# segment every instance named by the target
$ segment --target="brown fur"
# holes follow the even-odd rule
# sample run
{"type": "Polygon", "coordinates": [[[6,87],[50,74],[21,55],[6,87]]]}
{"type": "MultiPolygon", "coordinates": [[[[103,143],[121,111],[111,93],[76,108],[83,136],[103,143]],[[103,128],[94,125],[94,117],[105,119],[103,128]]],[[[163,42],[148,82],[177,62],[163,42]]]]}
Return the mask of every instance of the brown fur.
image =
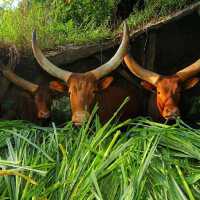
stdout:
{"type": "MultiPolygon", "coordinates": [[[[96,102],[99,106],[99,112],[102,123],[106,121],[111,117],[127,96],[129,96],[130,100],[121,113],[121,119],[126,119],[132,117],[134,117],[138,115],[140,111],[140,105],[141,99],[139,90],[135,88],[130,84],[126,87],[122,87],[120,84],[116,84],[112,77],[106,77],[98,81],[92,73],[87,73],[83,74],[73,73],[70,77],[67,83],[67,88],[65,89],[66,93],[68,87],[68,93],[69,93],[72,115],[72,120],[75,125],[79,125],[90,116],[93,107],[96,102]]],[[[58,87],[58,91],[63,87],[57,83],[51,84],[58,87]]]]}
{"type": "Polygon", "coordinates": [[[37,90],[35,94],[32,94],[20,89],[12,88],[9,90],[9,94],[6,95],[2,101],[4,106],[2,107],[6,107],[8,108],[4,108],[2,112],[3,112],[2,119],[10,120],[11,119],[17,119],[30,121],[35,123],[39,123],[42,121],[46,121],[50,116],[50,108],[52,101],[52,93],[47,85],[42,87],[40,86],[38,90],[37,90]]]}

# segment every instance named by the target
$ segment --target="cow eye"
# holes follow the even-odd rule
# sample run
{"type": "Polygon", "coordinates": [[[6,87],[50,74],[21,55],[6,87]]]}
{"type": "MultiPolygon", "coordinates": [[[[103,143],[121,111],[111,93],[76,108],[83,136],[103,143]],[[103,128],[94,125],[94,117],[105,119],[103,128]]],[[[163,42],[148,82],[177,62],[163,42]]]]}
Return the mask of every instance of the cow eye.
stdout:
{"type": "Polygon", "coordinates": [[[157,91],[158,96],[160,93],[160,91],[157,91]]]}

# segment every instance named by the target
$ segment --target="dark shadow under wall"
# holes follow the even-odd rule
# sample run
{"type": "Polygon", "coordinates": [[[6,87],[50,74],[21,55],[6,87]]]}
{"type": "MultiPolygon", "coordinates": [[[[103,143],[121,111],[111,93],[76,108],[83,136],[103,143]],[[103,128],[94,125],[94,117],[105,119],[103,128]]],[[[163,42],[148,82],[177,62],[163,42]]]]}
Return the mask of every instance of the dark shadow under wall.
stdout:
{"type": "Polygon", "coordinates": [[[200,58],[200,16],[195,11],[194,13],[177,21],[162,27],[162,28],[157,31],[156,36],[157,36],[156,43],[155,70],[160,73],[167,74],[175,73],[176,71],[185,67],[200,58]]]}

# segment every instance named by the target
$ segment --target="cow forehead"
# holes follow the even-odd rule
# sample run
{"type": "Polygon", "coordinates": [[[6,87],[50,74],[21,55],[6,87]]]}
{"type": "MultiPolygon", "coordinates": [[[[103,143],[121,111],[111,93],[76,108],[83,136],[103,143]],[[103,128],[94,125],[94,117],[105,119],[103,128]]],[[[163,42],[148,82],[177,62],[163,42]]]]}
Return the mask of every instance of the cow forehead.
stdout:
{"type": "Polygon", "coordinates": [[[82,89],[88,90],[94,88],[98,87],[97,86],[97,82],[95,77],[93,76],[95,75],[89,74],[72,74],[68,81],[68,84],[69,90],[84,90],[82,89]]]}
{"type": "Polygon", "coordinates": [[[164,89],[168,90],[177,88],[178,87],[180,82],[180,78],[176,76],[165,76],[163,77],[159,80],[157,84],[157,88],[164,89]]]}

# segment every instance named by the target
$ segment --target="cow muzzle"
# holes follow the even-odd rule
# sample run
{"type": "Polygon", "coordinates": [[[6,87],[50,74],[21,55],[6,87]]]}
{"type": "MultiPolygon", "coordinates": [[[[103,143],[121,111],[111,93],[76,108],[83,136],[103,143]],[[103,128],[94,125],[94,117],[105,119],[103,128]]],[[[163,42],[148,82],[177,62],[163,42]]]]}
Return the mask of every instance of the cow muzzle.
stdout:
{"type": "Polygon", "coordinates": [[[41,119],[46,119],[50,117],[50,112],[48,111],[39,111],[38,114],[38,118],[41,119]]]}
{"type": "Polygon", "coordinates": [[[81,126],[83,123],[84,122],[89,118],[90,114],[86,111],[78,111],[74,113],[73,112],[72,121],[75,126],[81,126]]]}
{"type": "Polygon", "coordinates": [[[167,120],[174,120],[178,117],[180,116],[180,112],[178,108],[176,107],[165,107],[163,111],[162,116],[167,120]]]}

